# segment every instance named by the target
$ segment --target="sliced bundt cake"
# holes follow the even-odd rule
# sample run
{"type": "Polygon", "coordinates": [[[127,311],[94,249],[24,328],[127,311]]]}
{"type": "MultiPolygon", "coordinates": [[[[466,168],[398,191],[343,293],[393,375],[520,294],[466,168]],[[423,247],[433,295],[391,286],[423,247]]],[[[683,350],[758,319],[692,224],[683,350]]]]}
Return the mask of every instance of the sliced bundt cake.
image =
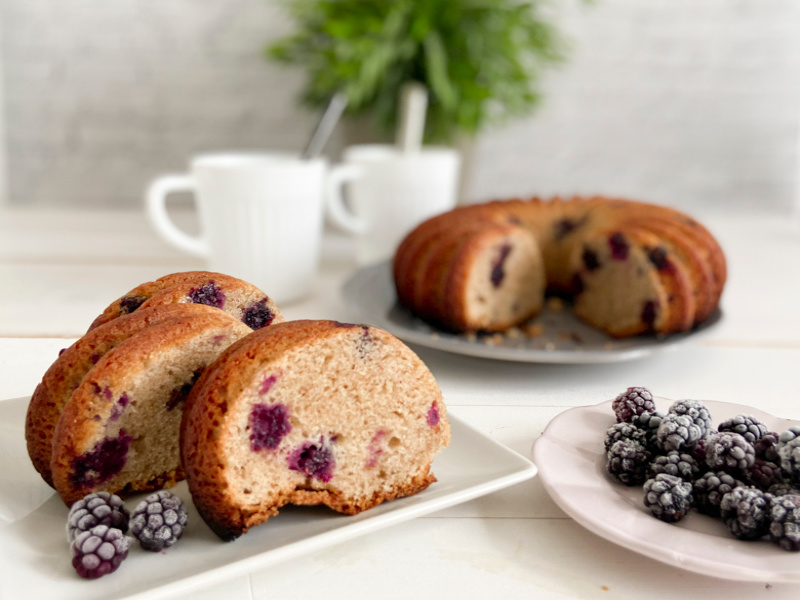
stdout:
{"type": "Polygon", "coordinates": [[[417,493],[436,480],[430,470],[433,457],[449,443],[449,424],[441,393],[429,370],[407,346],[386,332],[372,327],[325,321],[293,321],[260,330],[234,344],[204,372],[190,394],[183,419],[181,441],[183,464],[192,498],[203,519],[222,538],[229,541],[276,514],[285,504],[323,504],[345,514],[355,514],[385,501],[417,493]]]}
{"type": "Polygon", "coordinates": [[[530,318],[540,309],[544,292],[573,295],[578,317],[618,338],[643,333],[669,333],[685,331],[709,318],[718,306],[726,278],[725,256],[716,240],[699,222],[669,207],[625,200],[594,197],[545,201],[538,199],[497,201],[455,209],[422,223],[403,240],[395,255],[393,270],[398,300],[420,318],[453,331],[503,331],[530,318]],[[602,268],[587,267],[584,256],[597,258],[602,268]],[[529,250],[516,228],[530,235],[529,250]],[[453,283],[462,280],[466,272],[471,285],[459,286],[453,283]],[[515,273],[504,285],[499,273],[515,273]],[[622,248],[632,250],[619,259],[622,248]],[[504,238],[499,244],[487,240],[504,238]]]}

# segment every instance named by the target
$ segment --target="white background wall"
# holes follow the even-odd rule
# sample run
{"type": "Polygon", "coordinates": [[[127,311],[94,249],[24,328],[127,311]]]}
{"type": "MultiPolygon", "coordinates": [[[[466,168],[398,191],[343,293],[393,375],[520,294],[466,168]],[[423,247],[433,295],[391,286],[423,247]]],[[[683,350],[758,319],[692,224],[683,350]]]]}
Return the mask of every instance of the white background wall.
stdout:
{"type": "MultiPolygon", "coordinates": [[[[590,4],[552,0],[550,8],[574,44],[569,63],[545,77],[545,102],[533,116],[480,135],[475,147],[466,195],[473,200],[528,194],[606,193],[652,200],[690,209],[758,206],[771,211],[787,211],[793,202],[798,173],[798,122],[800,118],[800,2],[793,0],[596,0],[590,4]]],[[[303,75],[266,62],[260,53],[267,42],[288,31],[288,23],[274,0],[113,0],[0,0],[0,35],[10,202],[34,206],[127,207],[139,205],[146,182],[159,173],[181,169],[191,153],[216,149],[301,148],[316,118],[295,105],[295,96],[303,75]]]]}

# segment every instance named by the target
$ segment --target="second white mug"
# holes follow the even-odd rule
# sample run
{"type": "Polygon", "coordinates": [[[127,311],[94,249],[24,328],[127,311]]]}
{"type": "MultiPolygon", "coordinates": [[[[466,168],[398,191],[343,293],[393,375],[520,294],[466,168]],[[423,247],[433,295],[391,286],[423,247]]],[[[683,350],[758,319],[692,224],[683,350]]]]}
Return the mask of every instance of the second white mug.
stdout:
{"type": "Polygon", "coordinates": [[[424,220],[453,208],[457,200],[460,162],[458,153],[453,149],[425,147],[419,152],[403,153],[390,145],[359,145],[347,148],[343,155],[343,165],[329,180],[326,197],[329,219],[340,228],[357,236],[357,259],[360,264],[379,262],[391,258],[403,237],[424,220]],[[349,181],[345,187],[348,201],[343,198],[342,185],[349,181]]]}

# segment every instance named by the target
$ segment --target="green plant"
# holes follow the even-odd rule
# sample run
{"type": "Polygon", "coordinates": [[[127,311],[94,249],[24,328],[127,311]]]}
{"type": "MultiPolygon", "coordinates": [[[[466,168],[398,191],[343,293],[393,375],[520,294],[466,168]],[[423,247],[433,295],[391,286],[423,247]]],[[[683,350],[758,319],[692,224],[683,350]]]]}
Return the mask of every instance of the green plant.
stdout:
{"type": "Polygon", "coordinates": [[[528,113],[539,102],[538,76],[543,67],[563,58],[564,45],[554,28],[538,15],[540,0],[293,0],[286,5],[297,26],[296,32],[273,44],[266,50],[272,59],[306,68],[308,77],[302,99],[311,106],[323,105],[338,90],[347,96],[349,113],[358,114],[374,110],[379,123],[388,128],[394,126],[402,84],[409,81],[419,81],[429,89],[429,104],[425,138],[432,140],[449,140],[457,132],[474,134],[488,123],[528,113]]]}

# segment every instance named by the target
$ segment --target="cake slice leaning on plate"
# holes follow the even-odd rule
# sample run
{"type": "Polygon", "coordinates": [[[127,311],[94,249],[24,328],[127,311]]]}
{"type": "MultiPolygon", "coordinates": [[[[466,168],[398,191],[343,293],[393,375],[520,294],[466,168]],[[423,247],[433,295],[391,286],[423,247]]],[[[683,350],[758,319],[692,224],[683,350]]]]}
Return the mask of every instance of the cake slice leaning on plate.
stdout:
{"type": "Polygon", "coordinates": [[[430,469],[434,456],[449,443],[450,431],[442,395],[430,371],[412,351],[393,336],[377,328],[326,321],[292,321],[259,330],[229,347],[201,376],[188,398],[181,429],[182,460],[192,498],[201,516],[221,539],[232,540],[274,515],[286,504],[309,505],[324,504],[344,514],[355,514],[389,500],[419,493],[436,480],[430,469]]]}

